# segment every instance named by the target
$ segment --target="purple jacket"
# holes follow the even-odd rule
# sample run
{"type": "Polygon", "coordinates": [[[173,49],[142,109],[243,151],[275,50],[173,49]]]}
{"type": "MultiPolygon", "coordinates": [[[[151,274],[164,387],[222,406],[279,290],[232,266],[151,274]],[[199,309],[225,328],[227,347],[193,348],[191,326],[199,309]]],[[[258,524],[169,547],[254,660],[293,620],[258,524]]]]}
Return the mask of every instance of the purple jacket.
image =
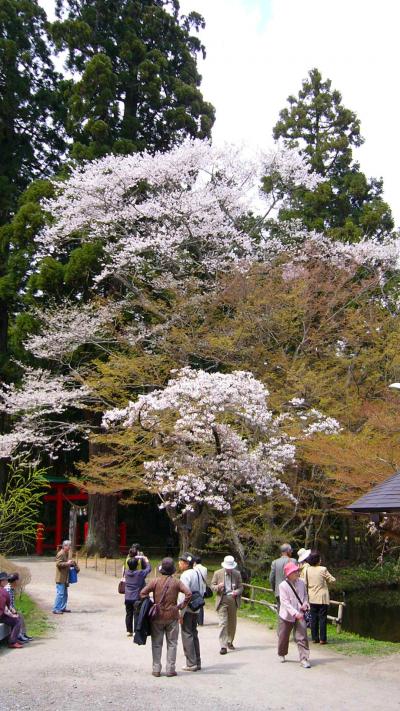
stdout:
{"type": "Polygon", "coordinates": [[[125,601],[134,602],[140,599],[140,592],[145,585],[145,579],[152,569],[150,563],[142,570],[138,570],[132,571],[128,569],[125,570],[125,601]]]}

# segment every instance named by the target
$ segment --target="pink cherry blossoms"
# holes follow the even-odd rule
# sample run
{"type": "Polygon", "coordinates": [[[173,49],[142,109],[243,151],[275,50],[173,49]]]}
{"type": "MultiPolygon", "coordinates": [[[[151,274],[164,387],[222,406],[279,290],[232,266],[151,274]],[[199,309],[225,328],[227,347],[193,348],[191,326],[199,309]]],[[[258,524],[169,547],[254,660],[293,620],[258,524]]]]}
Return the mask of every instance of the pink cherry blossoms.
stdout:
{"type": "MultiPolygon", "coordinates": [[[[278,477],[296,460],[294,439],[282,430],[282,425],[291,415],[275,417],[268,408],[268,390],[249,372],[237,371],[230,374],[210,373],[183,368],[170,380],[165,389],[143,395],[123,409],[114,409],[105,413],[102,424],[107,428],[120,423],[125,427],[142,426],[155,432],[172,453],[144,462],[145,480],[150,489],[158,493],[164,507],[183,515],[199,504],[205,504],[219,511],[229,512],[236,495],[240,490],[247,490],[264,497],[270,497],[275,489],[293,499],[288,487],[278,477]]],[[[315,411],[310,415],[314,425],[322,428],[323,416],[315,411]]],[[[305,428],[311,426],[306,415],[305,428]]],[[[333,420],[327,428],[332,432],[333,420]]]]}
{"type": "Polygon", "coordinates": [[[46,369],[26,367],[20,386],[1,384],[0,389],[0,411],[13,418],[15,424],[11,433],[0,435],[0,458],[14,457],[20,450],[45,450],[54,458],[58,457],[56,452],[61,449],[68,450],[76,446],[75,438],[78,433],[88,436],[87,428],[84,423],[65,417],[68,411],[82,408],[90,395],[86,387],[77,383],[76,379],[68,376],[55,375],[46,369]]]}
{"type": "MultiPolygon", "coordinates": [[[[146,153],[123,156],[110,155],[75,169],[65,183],[56,183],[57,197],[44,203],[53,220],[38,238],[43,254],[60,253],[74,241],[102,241],[105,259],[99,281],[112,274],[124,282],[147,266],[182,276],[197,270],[214,273],[228,269],[241,261],[258,258],[252,242],[244,229],[240,228],[240,219],[260,201],[258,190],[265,170],[280,171],[281,182],[292,182],[313,188],[317,178],[309,172],[305,159],[292,149],[281,149],[256,160],[245,159],[236,148],[218,149],[201,140],[187,140],[167,153],[146,153]]],[[[263,195],[263,213],[276,206],[276,198],[263,195]]]]}
{"type": "Polygon", "coordinates": [[[37,357],[57,361],[62,361],[79,347],[84,344],[90,344],[100,346],[112,340],[107,335],[107,325],[111,323],[121,308],[121,304],[110,302],[103,304],[95,302],[83,303],[69,303],[65,301],[61,304],[45,309],[34,311],[34,316],[40,321],[40,333],[31,335],[24,345],[27,350],[37,357]]]}

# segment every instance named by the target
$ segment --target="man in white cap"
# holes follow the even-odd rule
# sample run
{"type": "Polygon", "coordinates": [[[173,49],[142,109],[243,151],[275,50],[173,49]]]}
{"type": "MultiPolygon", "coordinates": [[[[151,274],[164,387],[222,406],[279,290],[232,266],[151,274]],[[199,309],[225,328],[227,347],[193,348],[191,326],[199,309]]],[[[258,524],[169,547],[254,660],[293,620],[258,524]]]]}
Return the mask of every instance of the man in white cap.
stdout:
{"type": "Polygon", "coordinates": [[[220,641],[220,654],[227,654],[227,650],[234,650],[233,640],[235,636],[237,621],[237,610],[240,606],[241,598],[243,591],[243,584],[240,572],[236,570],[237,566],[233,556],[227,555],[222,563],[222,568],[216,571],[213,576],[211,584],[211,588],[216,594],[216,609],[219,617],[220,631],[219,639],[220,641]]]}

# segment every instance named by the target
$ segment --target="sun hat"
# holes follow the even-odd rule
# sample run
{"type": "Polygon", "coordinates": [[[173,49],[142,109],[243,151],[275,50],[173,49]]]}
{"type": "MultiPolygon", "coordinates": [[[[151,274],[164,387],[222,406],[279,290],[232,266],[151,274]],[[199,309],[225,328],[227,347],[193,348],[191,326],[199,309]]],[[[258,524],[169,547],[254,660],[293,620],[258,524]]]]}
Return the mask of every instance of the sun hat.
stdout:
{"type": "Polygon", "coordinates": [[[301,563],[305,561],[309,556],[311,553],[311,549],[308,549],[300,548],[297,554],[298,562],[301,563]]]}
{"type": "Polygon", "coordinates": [[[166,558],[163,558],[159,567],[159,572],[163,575],[173,575],[176,571],[176,570],[173,559],[169,557],[164,557],[166,558]]]}
{"type": "Polygon", "coordinates": [[[8,580],[8,575],[7,573],[3,571],[4,572],[0,572],[0,581],[3,580],[8,580]]]}
{"type": "Polygon", "coordinates": [[[228,555],[226,556],[225,556],[223,561],[221,564],[224,569],[232,570],[233,569],[237,567],[237,564],[233,556],[229,555],[228,555]]]}
{"type": "Polygon", "coordinates": [[[299,572],[299,568],[297,564],[293,562],[288,562],[284,567],[284,573],[286,577],[287,577],[294,572],[299,572]]]}

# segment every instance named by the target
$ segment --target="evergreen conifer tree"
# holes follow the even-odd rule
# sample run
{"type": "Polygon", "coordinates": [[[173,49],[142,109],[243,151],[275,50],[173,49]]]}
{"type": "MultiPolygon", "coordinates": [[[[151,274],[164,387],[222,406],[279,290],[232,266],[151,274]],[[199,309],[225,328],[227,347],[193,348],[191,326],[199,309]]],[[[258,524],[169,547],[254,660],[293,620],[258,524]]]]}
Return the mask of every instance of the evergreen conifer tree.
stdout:
{"type": "MultiPolygon", "coordinates": [[[[324,179],[315,190],[295,189],[289,197],[288,207],[280,213],[280,220],[299,218],[307,228],[326,232],[334,239],[353,242],[358,241],[364,237],[381,239],[390,233],[394,226],[390,208],[383,199],[383,183],[381,179],[367,178],[353,157],[353,149],[361,146],[364,141],[360,132],[360,122],[355,113],[343,106],[341,93],[333,88],[330,78],[324,81],[318,69],[312,69],[297,96],[289,96],[288,101],[289,106],[283,109],[273,130],[274,139],[282,139],[285,145],[298,148],[307,156],[311,171],[318,173],[324,179]]],[[[271,176],[266,176],[264,187],[268,192],[271,188],[271,176]]]]}
{"type": "Polygon", "coordinates": [[[110,152],[127,153],[143,150],[167,150],[188,135],[202,138],[209,137],[214,120],[214,110],[211,104],[205,102],[199,89],[201,78],[197,69],[197,54],[205,51],[201,41],[190,32],[204,26],[204,19],[197,13],[181,16],[178,0],[57,0],[58,20],[52,25],[52,33],[58,50],[67,50],[67,68],[80,78],[65,84],[68,107],[67,129],[74,142],[71,154],[77,158],[91,159],[110,152]]]}

